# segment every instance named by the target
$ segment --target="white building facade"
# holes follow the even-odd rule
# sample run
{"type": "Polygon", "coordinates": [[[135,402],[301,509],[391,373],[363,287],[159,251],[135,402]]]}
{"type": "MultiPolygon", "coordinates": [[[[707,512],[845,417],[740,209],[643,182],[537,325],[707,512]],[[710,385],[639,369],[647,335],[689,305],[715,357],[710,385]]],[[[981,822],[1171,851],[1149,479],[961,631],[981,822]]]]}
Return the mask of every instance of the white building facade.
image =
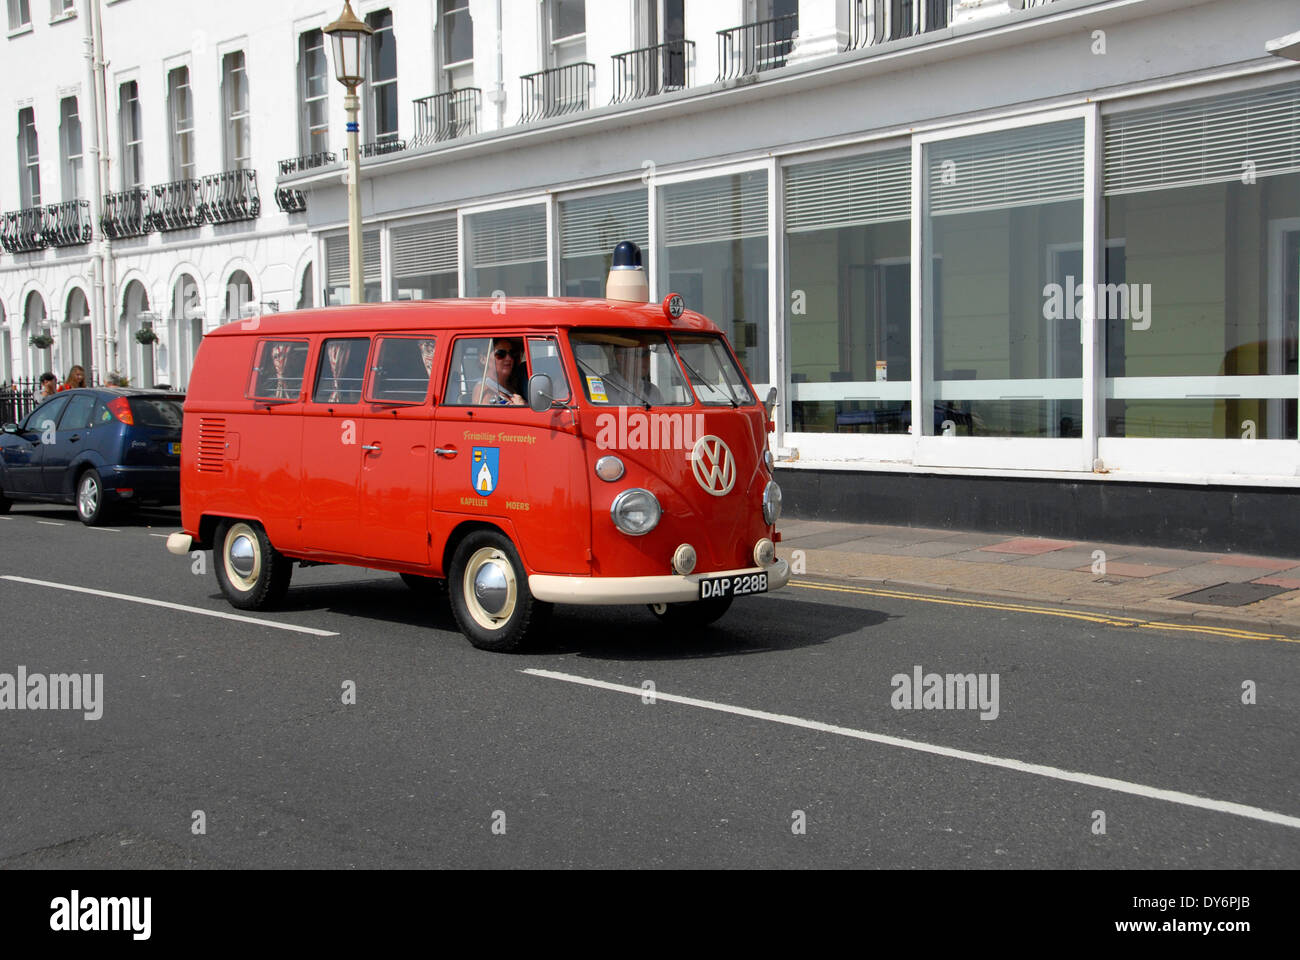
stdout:
{"type": "MultiPolygon", "coordinates": [[[[1300,309],[1300,64],[1266,45],[1300,29],[1293,0],[357,0],[354,10],[377,30],[362,105],[365,298],[600,294],[613,244],[631,238],[643,247],[654,299],[675,291],[725,329],[753,381],[780,396],[776,441],[796,495],[847,503],[864,477],[1026,479],[1107,489],[1229,488],[1249,497],[1300,487],[1297,344],[1300,309]]],[[[70,110],[87,113],[84,25],[89,3],[11,2],[3,117],[19,149],[0,155],[0,195],[19,239],[0,262],[9,377],[92,358],[96,369],[183,385],[201,332],[250,311],[345,302],[348,285],[342,95],[318,29],[338,15],[336,4],[102,0],[108,178],[87,245],[61,233],[66,201],[92,198],[85,135],[78,174],[70,110]],[[43,249],[24,251],[20,229],[44,207],[43,249]],[[95,324],[95,249],[104,252],[104,329],[95,324]],[[44,326],[56,342],[43,354],[28,339],[44,326]],[[158,332],[156,347],[136,342],[142,325],[158,332]],[[253,215],[248,173],[255,174],[260,207],[253,215]]]]}

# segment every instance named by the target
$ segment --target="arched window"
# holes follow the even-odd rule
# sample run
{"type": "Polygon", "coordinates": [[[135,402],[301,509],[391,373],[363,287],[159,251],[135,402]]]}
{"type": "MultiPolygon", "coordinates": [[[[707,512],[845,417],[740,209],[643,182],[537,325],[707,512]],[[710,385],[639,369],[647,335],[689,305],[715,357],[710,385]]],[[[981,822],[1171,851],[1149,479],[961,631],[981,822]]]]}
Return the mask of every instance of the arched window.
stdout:
{"type": "Polygon", "coordinates": [[[297,309],[306,309],[314,306],[314,295],[313,291],[314,281],[313,265],[309,263],[303,271],[297,305],[297,309]]]}
{"type": "Polygon", "coordinates": [[[8,383],[12,381],[14,375],[13,368],[13,357],[11,336],[8,328],[7,317],[3,303],[0,301],[0,361],[3,365],[0,369],[0,383],[8,383]]]}
{"type": "Polygon", "coordinates": [[[242,319],[247,309],[255,303],[254,292],[251,280],[243,270],[236,270],[231,274],[226,283],[225,304],[223,321],[227,322],[242,319]]]}
{"type": "Polygon", "coordinates": [[[39,349],[31,345],[30,338],[42,334],[48,335],[46,306],[43,298],[37,291],[32,291],[26,299],[24,311],[23,340],[24,354],[27,359],[26,375],[35,378],[52,366],[52,352],[50,348],[39,349]]]}
{"type": "Polygon", "coordinates": [[[63,326],[60,339],[62,344],[63,360],[67,365],[81,365],[85,371],[88,384],[93,382],[93,339],[89,316],[89,306],[85,292],[79,287],[75,287],[69,293],[65,306],[63,326]]]}
{"type": "Polygon", "coordinates": [[[155,381],[154,344],[140,344],[136,335],[145,328],[153,329],[153,322],[147,291],[139,280],[131,280],[124,293],[122,315],[119,324],[119,336],[118,353],[119,361],[125,368],[118,371],[129,377],[133,386],[152,386],[155,381]]]}
{"type": "Polygon", "coordinates": [[[171,326],[175,371],[174,386],[180,387],[187,383],[193,360],[204,333],[204,308],[202,295],[196,279],[188,274],[182,274],[174,285],[172,296],[172,319],[171,326]]]}

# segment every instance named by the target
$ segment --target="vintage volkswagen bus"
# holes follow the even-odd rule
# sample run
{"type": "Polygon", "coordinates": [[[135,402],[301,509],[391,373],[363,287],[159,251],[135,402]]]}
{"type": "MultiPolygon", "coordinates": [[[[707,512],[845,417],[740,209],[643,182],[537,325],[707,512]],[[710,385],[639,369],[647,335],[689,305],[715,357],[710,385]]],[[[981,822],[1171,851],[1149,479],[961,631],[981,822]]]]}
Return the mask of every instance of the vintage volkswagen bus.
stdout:
{"type": "Polygon", "coordinates": [[[445,578],[456,621],[474,646],[497,651],[517,650],[542,629],[552,604],[647,604],[664,621],[702,626],[722,616],[735,598],[785,586],[789,567],[774,555],[781,498],[767,444],[771,406],[759,402],[722,332],[673,296],[659,304],[593,299],[444,300],[306,310],[229,324],[203,337],[184,408],[181,478],[182,530],[167,541],[173,554],[211,548],[221,591],[238,608],[259,609],[274,604],[287,590],[294,564],[342,563],[392,570],[417,588],[445,578]]]}

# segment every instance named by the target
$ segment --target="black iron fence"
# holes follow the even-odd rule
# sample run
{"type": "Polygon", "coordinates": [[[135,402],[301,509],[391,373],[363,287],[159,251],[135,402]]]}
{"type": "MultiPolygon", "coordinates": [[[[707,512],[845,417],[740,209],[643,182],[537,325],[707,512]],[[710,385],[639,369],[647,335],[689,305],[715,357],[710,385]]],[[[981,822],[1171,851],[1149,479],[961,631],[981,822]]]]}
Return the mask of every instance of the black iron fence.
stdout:
{"type": "Polygon", "coordinates": [[[685,40],[676,40],[612,55],[614,90],[613,103],[620,103],[652,96],[665,92],[683,89],[690,86],[694,60],[694,42],[685,40]]]}
{"type": "Polygon", "coordinates": [[[285,176],[332,164],[337,161],[337,156],[332,152],[322,151],[315,153],[279,161],[279,172],[281,176],[285,176]]]}
{"type": "Polygon", "coordinates": [[[255,219],[260,216],[261,203],[255,171],[248,169],[238,169],[205,176],[201,180],[202,213],[212,224],[222,224],[255,219]]]}
{"type": "Polygon", "coordinates": [[[103,235],[114,240],[147,235],[153,229],[150,194],[147,188],[137,187],[104,196],[100,225],[103,235]]]}
{"type": "Polygon", "coordinates": [[[416,136],[408,144],[413,147],[471,135],[477,132],[477,118],[481,103],[481,89],[473,87],[468,87],[414,100],[416,136]]]}
{"type": "Polygon", "coordinates": [[[585,110],[589,107],[590,90],[595,74],[595,65],[586,61],[521,76],[521,94],[523,109],[519,123],[524,123],[585,110]]]}
{"type": "MultiPolygon", "coordinates": [[[[359,156],[364,159],[387,155],[404,151],[408,148],[407,141],[397,138],[395,134],[380,139],[360,144],[359,149],[359,156]]],[[[348,152],[346,148],[342,151],[344,159],[348,159],[348,152]]]]}
{"type": "Polygon", "coordinates": [[[150,214],[153,229],[163,232],[168,232],[200,226],[204,220],[201,182],[197,179],[183,179],[153,186],[150,214]]]}
{"type": "Polygon", "coordinates": [[[853,0],[850,23],[850,35],[847,49],[855,49],[912,36],[932,30],[946,28],[951,22],[955,0],[853,0]]]}
{"type": "Polygon", "coordinates": [[[794,38],[798,28],[798,13],[751,23],[717,32],[719,69],[718,80],[734,79],[785,66],[793,48],[794,38]]]}
{"type": "Polygon", "coordinates": [[[12,254],[32,252],[43,249],[48,245],[43,232],[45,212],[43,207],[34,207],[4,213],[0,219],[0,243],[6,251],[12,254]]]}
{"type": "Polygon", "coordinates": [[[63,247],[75,246],[90,243],[93,234],[88,201],[74,200],[0,214],[0,245],[11,254],[34,252],[50,246],[63,247]]]}

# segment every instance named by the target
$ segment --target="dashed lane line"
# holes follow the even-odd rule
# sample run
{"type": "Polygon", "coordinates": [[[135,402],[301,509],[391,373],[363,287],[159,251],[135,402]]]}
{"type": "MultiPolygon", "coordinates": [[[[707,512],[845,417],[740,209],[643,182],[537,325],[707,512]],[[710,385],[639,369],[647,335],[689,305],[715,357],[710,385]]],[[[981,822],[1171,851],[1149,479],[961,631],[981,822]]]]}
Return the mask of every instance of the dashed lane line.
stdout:
{"type": "Polygon", "coordinates": [[[0,579],[15,582],[131,602],[195,614],[323,637],[338,636],[337,632],[323,630],[221,611],[217,611],[171,602],[54,582],[9,575],[4,575],[0,579]]]}
{"type": "MultiPolygon", "coordinates": [[[[656,689],[653,694],[656,702],[663,701],[831,734],[1056,780],[1256,820],[1300,830],[1300,817],[1293,816],[1241,803],[1222,801],[1187,793],[1081,772],[953,748],[911,739],[892,736],[713,701],[671,694],[656,689]]],[[[520,671],[529,675],[643,697],[648,694],[641,688],[547,670],[528,668],[520,671]]]]}

